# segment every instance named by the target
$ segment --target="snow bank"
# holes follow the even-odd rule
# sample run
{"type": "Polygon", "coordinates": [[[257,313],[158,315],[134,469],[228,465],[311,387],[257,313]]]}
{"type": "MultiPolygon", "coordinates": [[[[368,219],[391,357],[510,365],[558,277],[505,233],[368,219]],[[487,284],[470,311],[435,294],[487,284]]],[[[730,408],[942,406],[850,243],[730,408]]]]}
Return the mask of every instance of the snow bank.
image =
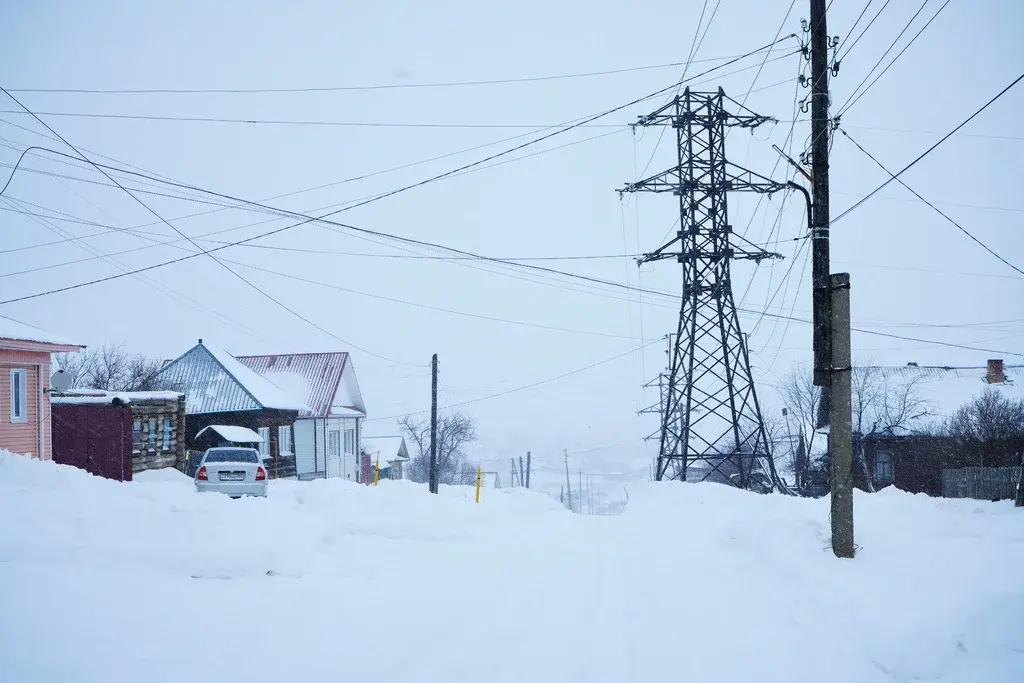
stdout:
{"type": "Polygon", "coordinates": [[[384,481],[372,488],[335,480],[273,483],[267,500],[237,500],[193,493],[188,478],[173,472],[142,472],[129,484],[95,478],[77,469],[0,454],[0,515],[8,521],[0,538],[0,661],[4,680],[90,683],[132,681],[446,681],[760,681],[868,683],[919,679],[977,683],[1024,680],[1024,516],[1009,504],[938,500],[901,494],[856,497],[858,559],[839,562],[828,551],[827,501],[758,496],[715,485],[654,484],[631,489],[628,509],[619,517],[574,516],[543,495],[522,490],[483,490],[483,503],[474,505],[472,487],[444,487],[438,497],[409,482],[384,481]]]}

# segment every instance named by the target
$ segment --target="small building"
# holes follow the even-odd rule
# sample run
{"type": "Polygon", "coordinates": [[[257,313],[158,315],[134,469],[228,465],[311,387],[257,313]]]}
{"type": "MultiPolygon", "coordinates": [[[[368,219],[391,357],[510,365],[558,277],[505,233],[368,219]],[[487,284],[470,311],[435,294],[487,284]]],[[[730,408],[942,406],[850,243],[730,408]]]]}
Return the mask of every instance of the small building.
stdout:
{"type": "Polygon", "coordinates": [[[131,479],[131,474],[152,469],[181,468],[186,455],[184,439],[185,425],[185,398],[183,394],[171,391],[119,392],[96,390],[71,390],[51,396],[54,440],[53,459],[59,463],[77,466],[99,476],[126,481],[131,479]]]}
{"type": "MultiPolygon", "coordinates": [[[[278,429],[277,441],[293,449],[297,478],[302,479],[325,478],[341,478],[359,482],[367,480],[365,467],[361,467],[358,457],[362,423],[366,416],[365,406],[350,354],[343,352],[327,352],[249,356],[238,356],[237,361],[304,402],[305,407],[300,409],[292,430],[278,429]]],[[[275,438],[273,432],[260,432],[265,437],[275,438]]]]}
{"type": "Polygon", "coordinates": [[[50,460],[52,456],[52,438],[50,404],[49,398],[52,358],[52,354],[58,352],[75,352],[85,347],[26,324],[0,316],[0,407],[0,448],[19,454],[26,454],[42,460],[50,460]]]}
{"type": "Polygon", "coordinates": [[[301,410],[308,410],[301,396],[294,396],[285,389],[251,369],[222,349],[206,345],[200,339],[198,344],[178,358],[167,363],[157,374],[156,378],[162,385],[185,394],[185,442],[187,450],[202,451],[195,438],[206,428],[214,425],[246,427],[263,437],[260,449],[271,477],[293,477],[296,471],[296,462],[293,447],[292,427],[301,410]]]}
{"type": "MultiPolygon", "coordinates": [[[[858,488],[879,490],[890,485],[912,493],[923,493],[934,496],[956,496],[956,480],[968,475],[967,469],[988,468],[1005,471],[1005,478],[1014,482],[997,488],[1004,491],[1014,491],[1024,453],[1024,441],[1011,439],[998,442],[964,442],[942,433],[879,433],[863,436],[863,464],[855,469],[855,481],[858,488]]],[[[1024,398],[1024,387],[1015,381],[1024,376],[1024,365],[1006,365],[1000,360],[989,360],[985,366],[967,367],[909,365],[905,366],[871,368],[885,376],[916,382],[923,398],[939,419],[944,421],[986,389],[996,390],[1008,398],[1017,399],[1024,398]]],[[[1013,497],[1002,492],[998,497],[1013,497]]]]}
{"type": "Polygon", "coordinates": [[[371,465],[376,465],[379,461],[380,477],[395,480],[404,479],[404,463],[409,462],[410,458],[404,436],[385,436],[381,437],[363,438],[361,445],[361,453],[368,458],[371,465]]]}

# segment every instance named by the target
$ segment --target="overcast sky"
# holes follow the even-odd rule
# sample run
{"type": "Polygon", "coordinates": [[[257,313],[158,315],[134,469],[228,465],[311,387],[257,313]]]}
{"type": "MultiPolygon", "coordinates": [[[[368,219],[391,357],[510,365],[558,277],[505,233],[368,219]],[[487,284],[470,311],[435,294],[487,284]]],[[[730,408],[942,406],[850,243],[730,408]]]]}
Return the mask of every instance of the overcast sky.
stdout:
{"type": "MultiPolygon", "coordinates": [[[[429,408],[429,359],[435,351],[441,358],[442,406],[483,398],[463,408],[479,419],[482,458],[532,453],[554,461],[565,448],[588,470],[645,466],[657,445],[640,441],[658,422],[635,412],[658,396],[640,387],[665,364],[664,342],[627,354],[674,328],[677,303],[506,266],[405,257],[439,252],[311,223],[219,252],[239,273],[330,335],[272,303],[207,256],[68,292],[0,306],[0,313],[94,346],[111,340],[153,356],[174,358],[201,338],[235,354],[351,350],[369,413],[366,433],[393,433],[395,415],[429,408]],[[494,396],[623,354],[620,358],[536,388],[494,396]]],[[[705,3],[517,2],[270,3],[235,2],[6,2],[0,34],[0,84],[9,89],[230,89],[398,86],[579,74],[685,62],[705,3]]],[[[60,134],[95,158],[237,197],[264,201],[293,211],[312,211],[403,187],[539,137],[542,129],[626,104],[672,84],[684,74],[680,65],[585,77],[488,84],[260,94],[147,94],[13,93],[33,111],[374,125],[255,124],[42,116],[60,134]],[[443,155],[443,159],[379,173],[443,155]]],[[[657,248],[677,217],[671,196],[634,195],[621,204],[615,190],[647,169],[649,175],[673,164],[675,141],[655,128],[632,133],[627,124],[666,101],[661,95],[500,159],[506,163],[425,185],[337,215],[351,225],[497,257],[619,256],[657,248]]],[[[1024,352],[1024,280],[895,183],[834,225],[833,270],[851,272],[854,325],[864,329],[994,350],[1011,362],[1024,352]]],[[[96,172],[45,153],[28,156],[0,202],[0,301],[178,258],[193,246],[151,246],[178,235],[96,172]],[[147,234],[109,233],[74,242],[11,250],[105,231],[86,221],[147,234]]],[[[892,170],[900,169],[1022,73],[1024,8],[1012,0],[952,0],[920,37],[840,120],[849,134],[892,170]]],[[[907,183],[1012,263],[1024,264],[1019,189],[1024,84],[1010,92],[903,177],[907,183]]],[[[757,311],[809,317],[810,293],[802,199],[777,195],[770,201],[730,195],[730,218],[737,231],[786,255],[782,262],[736,263],[733,272],[763,403],[778,408],[773,385],[810,352],[810,326],[758,316],[757,311]]],[[[734,162],[785,181],[790,171],[771,148],[787,144],[803,61],[792,38],[775,47],[754,83],[764,52],[703,78],[700,88],[725,90],[780,123],[730,133],[727,152],[734,162]]],[[[691,76],[799,30],[806,0],[722,0],[687,75],[691,76]]],[[[155,194],[221,199],[120,175],[154,211],[185,233],[207,248],[289,225],[294,220],[155,194]]],[[[890,4],[850,50],[833,82],[833,113],[840,110],[921,4],[903,0],[890,4]]],[[[981,365],[998,354],[855,334],[855,357],[886,363],[981,365]]],[[[885,174],[839,133],[831,153],[833,218],[886,179],[885,174]]],[[[621,258],[540,262],[546,266],[651,289],[679,292],[680,272],[670,260],[642,268],[621,258]]],[[[24,148],[34,144],[72,153],[9,100],[0,104],[0,160],[4,182],[24,148]]],[[[832,2],[829,31],[843,40],[866,2],[832,2]]],[[[884,62],[895,56],[945,0],[931,0],[884,62]]],[[[797,110],[792,154],[798,155],[809,134],[808,115],[797,110]]],[[[856,37],[883,3],[875,1],[859,24],[856,37]]]]}

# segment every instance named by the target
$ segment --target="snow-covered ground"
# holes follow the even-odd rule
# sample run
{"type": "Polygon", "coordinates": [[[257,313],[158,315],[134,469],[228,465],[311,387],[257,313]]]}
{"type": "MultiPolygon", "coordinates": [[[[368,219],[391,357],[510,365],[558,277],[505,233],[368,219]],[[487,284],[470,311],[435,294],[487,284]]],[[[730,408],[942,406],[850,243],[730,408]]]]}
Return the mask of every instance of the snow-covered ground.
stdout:
{"type": "Polygon", "coordinates": [[[856,498],[858,558],[837,561],[828,549],[827,501],[758,496],[713,485],[652,484],[632,488],[626,512],[616,517],[570,515],[547,497],[522,490],[487,490],[477,506],[469,489],[447,489],[437,498],[406,482],[384,482],[374,489],[339,481],[275,482],[266,501],[193,494],[188,480],[173,472],[144,473],[133,483],[121,484],[91,477],[80,470],[0,454],[0,680],[21,683],[224,682],[433,681],[448,683],[649,681],[830,683],[922,680],[971,683],[1024,680],[1024,512],[1007,503],[937,500],[890,491],[856,498]]]}

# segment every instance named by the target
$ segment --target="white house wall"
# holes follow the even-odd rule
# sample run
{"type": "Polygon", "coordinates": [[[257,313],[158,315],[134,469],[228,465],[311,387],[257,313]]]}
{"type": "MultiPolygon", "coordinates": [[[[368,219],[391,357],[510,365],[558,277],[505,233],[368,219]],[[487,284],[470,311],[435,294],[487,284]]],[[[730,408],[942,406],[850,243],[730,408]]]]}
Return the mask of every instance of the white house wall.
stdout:
{"type": "Polygon", "coordinates": [[[313,474],[316,470],[314,443],[314,420],[301,419],[294,422],[294,446],[296,461],[296,471],[298,475],[313,474]]]}

